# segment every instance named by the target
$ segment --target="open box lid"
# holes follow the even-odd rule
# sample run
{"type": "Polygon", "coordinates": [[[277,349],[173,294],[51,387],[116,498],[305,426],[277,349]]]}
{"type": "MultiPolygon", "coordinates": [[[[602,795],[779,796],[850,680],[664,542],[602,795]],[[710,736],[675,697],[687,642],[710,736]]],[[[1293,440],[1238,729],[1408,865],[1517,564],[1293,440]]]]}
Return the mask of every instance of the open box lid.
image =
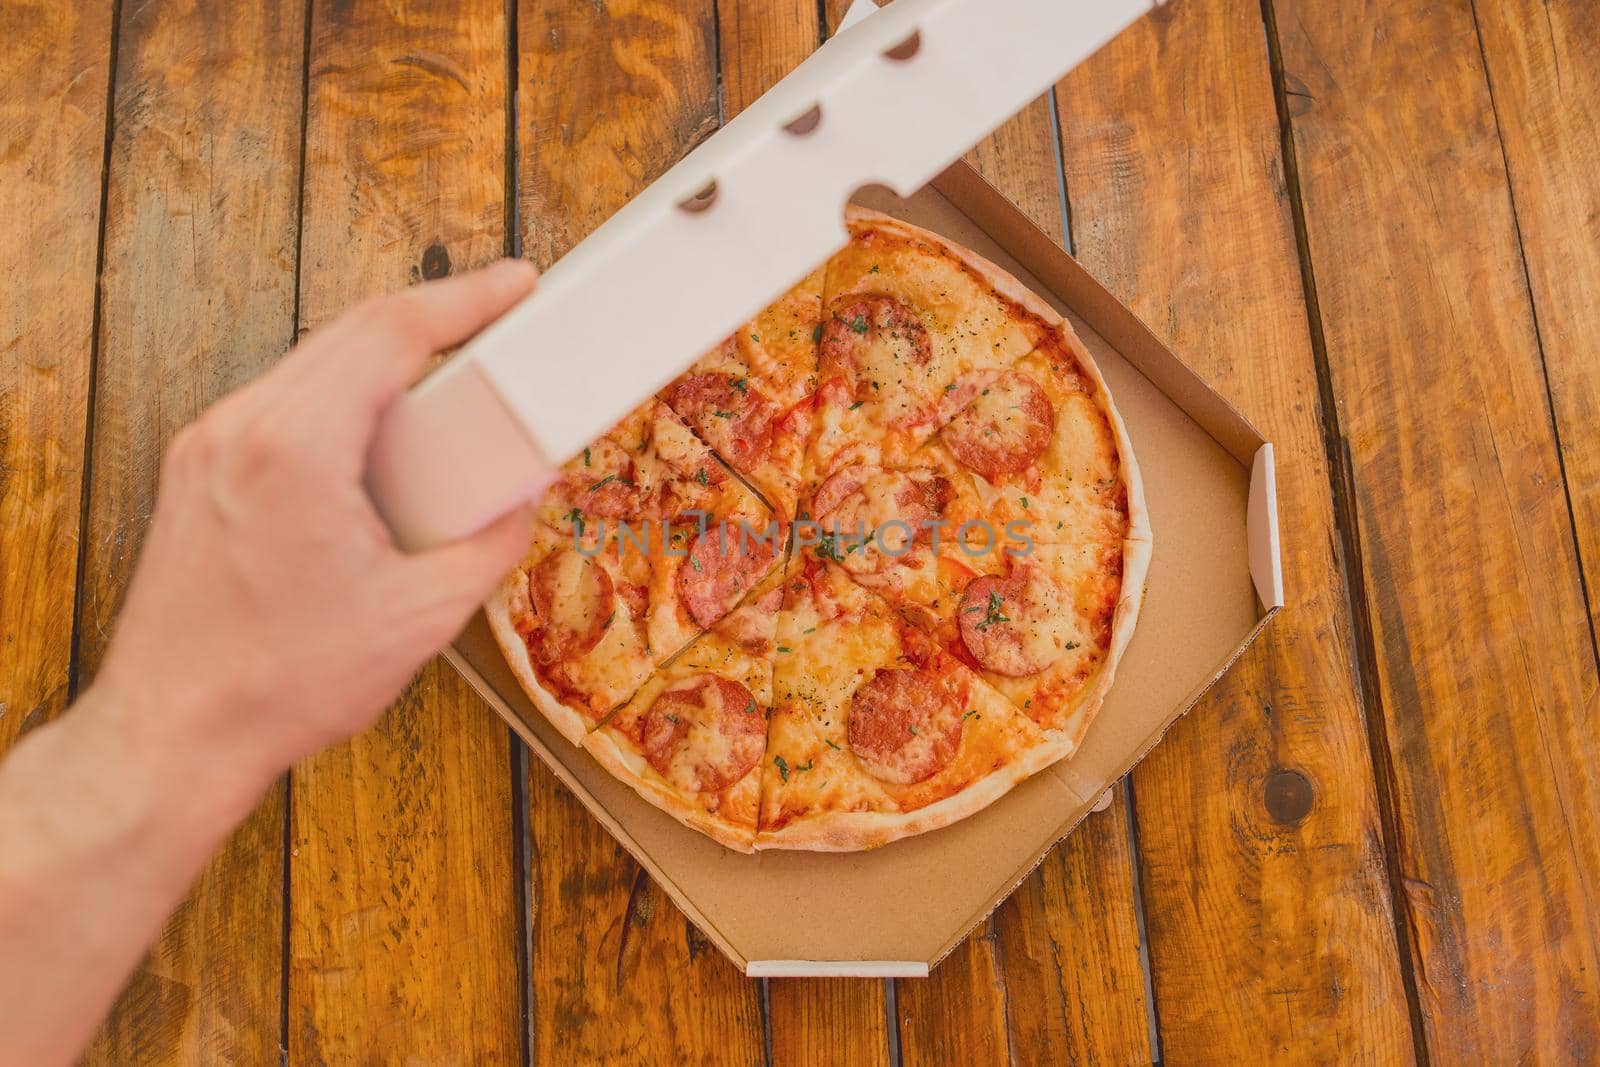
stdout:
{"type": "Polygon", "coordinates": [[[1075,756],[1032,778],[989,807],[950,827],[862,853],[731,852],[658,811],[555,731],[523,695],[480,616],[446,655],[707,936],[749,975],[919,976],[929,969],[993,910],[1242,652],[1283,602],[1271,444],[1055,243],[964,162],[905,200],[879,195],[865,203],[960,242],[997,263],[1066,314],[1108,381],[1140,462],[1155,542],[1141,619],[1104,705],[1075,756]]]}
{"type": "Polygon", "coordinates": [[[538,289],[387,412],[369,458],[368,487],[399,542],[412,549],[458,538],[526,498],[542,473],[571,456],[846,242],[840,208],[857,189],[877,184],[908,196],[1146,10],[1154,0],[902,0],[866,18],[859,0],[848,31],[838,35],[590,235],[546,273],[538,289]]]}

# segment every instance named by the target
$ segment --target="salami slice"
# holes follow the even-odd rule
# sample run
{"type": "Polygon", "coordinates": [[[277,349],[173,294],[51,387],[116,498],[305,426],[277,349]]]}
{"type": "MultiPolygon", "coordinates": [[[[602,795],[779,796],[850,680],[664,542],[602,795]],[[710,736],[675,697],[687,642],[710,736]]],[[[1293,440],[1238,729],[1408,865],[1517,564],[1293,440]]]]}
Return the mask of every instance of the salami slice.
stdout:
{"type": "Polygon", "coordinates": [[[958,461],[988,479],[1024,471],[1046,451],[1054,428],[1054,415],[1047,393],[1034,379],[1018,371],[1007,371],[996,378],[947,424],[943,432],[944,441],[958,461]]]}
{"type": "Polygon", "coordinates": [[[695,792],[718,792],[740,780],[758,762],[764,749],[766,732],[766,709],[759,707],[749,690],[740,683],[711,674],[699,674],[674,684],[658,696],[643,718],[640,745],[646,759],[656,771],[679,788],[695,792]]]}
{"type": "Polygon", "coordinates": [[[601,438],[593,443],[586,452],[584,465],[573,469],[567,476],[567,494],[584,516],[611,519],[651,517],[655,511],[655,490],[640,476],[633,455],[609,438],[601,438]]]}
{"type": "Polygon", "coordinates": [[[972,581],[964,592],[957,616],[963,644],[982,668],[1011,677],[1024,677],[1042,672],[1085,638],[1078,632],[1073,602],[1041,569],[1023,563],[1005,577],[985,576],[972,581]]]}
{"type": "Polygon", "coordinates": [[[859,296],[839,304],[824,324],[820,344],[820,368],[824,379],[842,375],[849,383],[856,402],[876,401],[885,406],[884,416],[897,423],[913,423],[929,417],[934,405],[931,398],[923,397],[918,388],[932,359],[931,339],[921,319],[908,306],[888,296],[859,296]]]}
{"type": "Polygon", "coordinates": [[[528,591],[536,622],[528,635],[530,653],[537,663],[547,666],[580,658],[597,646],[614,619],[617,608],[617,599],[611,575],[593,559],[569,549],[560,549],[543,559],[528,574],[528,591]]]}
{"type": "Polygon", "coordinates": [[[911,785],[931,778],[950,763],[960,745],[964,712],[935,674],[919,668],[881,668],[852,698],[847,730],[850,748],[866,770],[875,778],[898,785],[911,785]]]}
{"type": "Polygon", "coordinates": [[[677,591],[692,620],[701,627],[709,627],[722,618],[771,566],[776,557],[776,550],[770,538],[743,536],[736,524],[709,525],[696,539],[677,574],[677,591]]]}
{"type": "Polygon", "coordinates": [[[708,442],[736,467],[748,467],[770,449],[776,412],[768,399],[757,390],[752,390],[747,378],[725,373],[684,374],[673,386],[669,395],[669,405],[705,436],[708,442]]]}
{"type": "Polygon", "coordinates": [[[924,467],[905,471],[888,471],[868,465],[854,465],[837,472],[822,484],[812,498],[819,525],[834,536],[822,554],[848,564],[845,548],[851,544],[859,545],[866,538],[883,549],[881,560],[863,548],[860,559],[874,558],[874,568],[903,557],[913,542],[925,543],[932,538],[933,524],[944,517],[953,491],[946,477],[924,467]]]}

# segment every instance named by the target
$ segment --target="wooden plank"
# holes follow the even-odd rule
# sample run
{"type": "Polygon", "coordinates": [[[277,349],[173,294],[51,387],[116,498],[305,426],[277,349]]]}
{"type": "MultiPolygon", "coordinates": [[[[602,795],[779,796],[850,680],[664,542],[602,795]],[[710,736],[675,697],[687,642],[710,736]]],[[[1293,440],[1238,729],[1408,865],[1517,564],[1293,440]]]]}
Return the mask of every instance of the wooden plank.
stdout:
{"type": "MultiPolygon", "coordinates": [[[[759,1062],[764,1048],[759,984],[743,978],[726,958],[699,934],[632,860],[537,759],[532,759],[527,788],[532,883],[529,889],[531,1062],[536,1064],[594,1060],[667,1061],[689,1054],[732,1062],[759,1062]]],[[[711,0],[662,5],[637,0],[524,2],[519,7],[519,123],[517,151],[524,248],[543,267],[552,262],[717,127],[716,15],[711,0]]]]}
{"type": "Polygon", "coordinates": [[[897,1025],[902,1061],[907,1064],[998,1064],[1015,1062],[1008,1047],[1008,1020],[1003,966],[992,916],[941,962],[927,979],[896,980],[897,1025]]]}
{"type": "MultiPolygon", "coordinates": [[[[1509,171],[1521,252],[1531,291],[1541,352],[1559,435],[1566,486],[1585,572],[1591,627],[1600,628],[1600,449],[1591,430],[1600,423],[1600,361],[1593,359],[1593,340],[1600,336],[1600,303],[1592,298],[1600,282],[1600,185],[1593,176],[1600,154],[1600,6],[1566,0],[1546,4],[1520,0],[1475,7],[1499,134],[1509,171]]],[[[1585,866],[1600,871],[1600,857],[1590,852],[1585,866]]],[[[1592,836],[1578,843],[1600,847],[1592,836]]]]}
{"type": "MultiPolygon", "coordinates": [[[[91,676],[102,657],[154,503],[160,456],[177,430],[278,357],[293,340],[304,16],[299,6],[242,9],[233,14],[195,3],[123,6],[113,104],[114,125],[107,190],[98,365],[80,622],[80,669],[91,676]]],[[[89,1059],[105,1063],[242,1061],[264,1062],[277,1057],[280,1039],[284,790],[278,785],[220,850],[133,977],[92,1047],[89,1059]]]]}
{"type": "Polygon", "coordinates": [[[529,824],[533,849],[531,994],[532,1063],[613,1062],[677,1062],[684,1059],[753,1064],[762,1060],[764,1042],[758,982],[743,978],[722,953],[693,928],[660,889],[566,789],[536,759],[531,761],[529,824]]]}
{"type": "MultiPolygon", "coordinates": [[[[906,1062],[938,1062],[949,1049],[970,1041],[971,1062],[985,1062],[990,1049],[1016,1063],[1038,1062],[1071,1050],[1078,1062],[1149,1062],[1151,1056],[1125,798],[1119,785],[1111,808],[1091,818],[1046,858],[994,917],[934,970],[931,979],[899,981],[897,998],[902,1051],[906,1062]]],[[[1049,234],[1064,239],[1058,149],[1051,116],[1052,100],[1048,95],[1036,101],[970,152],[968,159],[1049,234]]]]}
{"type": "Polygon", "coordinates": [[[1251,0],[1164,6],[1067,78],[1057,91],[1078,258],[1259,424],[1276,445],[1289,605],[1263,639],[1134,772],[1140,863],[1162,1055],[1172,1062],[1250,1062],[1290,1053],[1308,1060],[1393,1062],[1410,1054],[1412,1042],[1388,896],[1378,807],[1352,666],[1354,651],[1335,543],[1314,360],[1279,149],[1279,129],[1259,6],[1251,0]]]}
{"type": "Polygon", "coordinates": [[[631,0],[600,5],[569,0],[547,3],[520,0],[518,171],[524,253],[543,269],[608,217],[718,126],[714,0],[690,0],[669,6],[631,0]]]}
{"type": "MultiPolygon", "coordinates": [[[[1428,1050],[1438,1060],[1588,1061],[1600,1053],[1600,967],[1597,961],[1595,840],[1600,836],[1600,745],[1593,728],[1600,689],[1512,202],[1473,13],[1467,5],[1406,2],[1333,5],[1280,0],[1272,5],[1330,380],[1348,469],[1342,500],[1361,552],[1356,601],[1368,639],[1384,775],[1393,791],[1403,916],[1428,1050]]],[[[1551,34],[1557,21],[1535,11],[1532,31],[1551,34]]]]}
{"type": "Polygon", "coordinates": [[[829,35],[835,32],[854,0],[821,0],[822,15],[825,21],[825,29],[829,35]]]}
{"type": "Polygon", "coordinates": [[[867,1067],[891,1063],[884,981],[868,979],[773,979],[768,982],[769,1000],[768,1022],[772,1064],[805,1067],[821,1063],[841,1067],[867,1067]]]}
{"type": "Polygon", "coordinates": [[[37,0],[0,6],[0,212],[7,221],[0,236],[0,395],[0,529],[4,530],[0,575],[0,754],[25,731],[57,714],[69,700],[85,437],[88,414],[97,255],[112,30],[110,1],[69,5],[37,0]]]}
{"type": "Polygon", "coordinates": [[[724,121],[731,119],[811,54],[822,41],[816,0],[717,0],[718,38],[724,121]]]}
{"type": "Polygon", "coordinates": [[[1107,811],[1091,815],[1004,903],[994,917],[995,950],[1003,965],[1010,1053],[1015,1063],[1030,1064],[1064,1057],[1069,1063],[1153,1063],[1145,973],[1141,957],[1126,785],[1119,784],[1107,811]]]}
{"type": "MultiPolygon", "coordinates": [[[[288,1062],[454,1062],[470,1050],[475,1062],[516,1063],[523,1051],[511,762],[507,730],[447,664],[430,663],[377,728],[302,764],[292,772],[288,1062]]],[[[508,30],[500,0],[392,5],[364,1],[313,5],[300,286],[303,327],[314,327],[362,296],[496,260],[505,245],[508,30]]]]}

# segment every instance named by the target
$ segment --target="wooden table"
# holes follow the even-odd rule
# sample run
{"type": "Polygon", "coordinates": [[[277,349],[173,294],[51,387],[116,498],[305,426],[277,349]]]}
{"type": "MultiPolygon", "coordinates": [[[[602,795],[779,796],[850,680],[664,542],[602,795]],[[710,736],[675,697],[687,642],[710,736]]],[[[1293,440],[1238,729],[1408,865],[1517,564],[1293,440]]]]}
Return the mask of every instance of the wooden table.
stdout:
{"type": "MultiPolygon", "coordinates": [[[[429,666],[376,731],[297,766],[225,847],[168,927],[97,1040],[91,1062],[396,1062],[559,1062],[601,1056],[741,1062],[1147,1062],[1593,1060],[1600,1054],[1600,700],[1595,631],[1600,564],[1600,11],[1596,0],[1176,0],[1120,39],[976,151],[979,165],[1277,441],[1290,605],[1263,640],[1076,834],[928,981],[743,980],[446,666],[429,666]]],[[[546,265],[818,45],[841,11],[831,0],[494,0],[424,1],[4,0],[0,29],[0,748],[62,710],[95,673],[154,498],[158,455],[175,430],[350,301],[518,252],[546,265]]]]}

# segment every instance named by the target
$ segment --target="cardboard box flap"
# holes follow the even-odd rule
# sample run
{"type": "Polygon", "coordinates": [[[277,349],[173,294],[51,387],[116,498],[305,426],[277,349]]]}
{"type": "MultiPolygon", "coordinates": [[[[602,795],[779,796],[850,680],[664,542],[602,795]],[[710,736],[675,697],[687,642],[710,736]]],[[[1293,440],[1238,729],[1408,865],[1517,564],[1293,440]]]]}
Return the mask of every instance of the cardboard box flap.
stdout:
{"type": "Polygon", "coordinates": [[[1248,519],[1250,567],[1258,598],[1267,611],[1284,606],[1284,595],[1276,493],[1275,458],[1272,444],[1268,441],[1258,449],[1252,464],[1248,519]]]}
{"type": "Polygon", "coordinates": [[[901,0],[836,38],[629,203],[549,270],[538,289],[388,412],[372,449],[369,489],[402,544],[421,546],[465,533],[527,496],[542,468],[571,456],[844,243],[840,207],[857,188],[876,183],[909,194],[1150,7],[1151,0],[901,0]],[[458,407],[448,384],[463,373],[481,373],[524,429],[530,445],[510,452],[468,452],[482,443],[472,422],[487,409],[458,407]],[[414,430],[423,423],[436,430],[432,437],[414,430]],[[470,469],[470,485],[453,474],[470,469]]]}

